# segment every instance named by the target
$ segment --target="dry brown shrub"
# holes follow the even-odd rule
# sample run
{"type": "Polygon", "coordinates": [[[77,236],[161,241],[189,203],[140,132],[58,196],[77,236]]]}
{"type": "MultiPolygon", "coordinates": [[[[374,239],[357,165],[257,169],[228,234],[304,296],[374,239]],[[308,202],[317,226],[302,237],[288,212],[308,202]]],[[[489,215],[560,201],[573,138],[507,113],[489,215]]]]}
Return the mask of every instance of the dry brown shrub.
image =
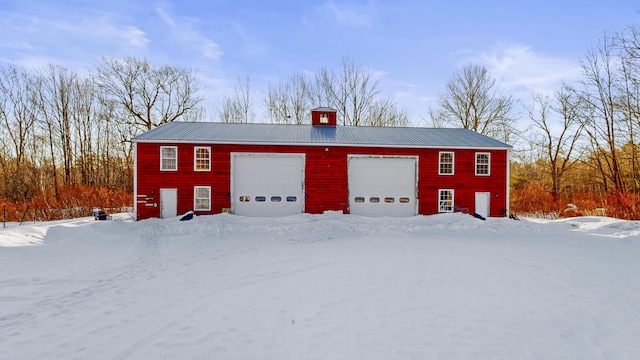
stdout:
{"type": "Polygon", "coordinates": [[[620,192],[612,194],[578,193],[573,193],[571,197],[563,196],[554,202],[550,194],[540,184],[528,184],[518,189],[512,189],[511,194],[511,212],[521,216],[532,216],[552,218],[589,215],[594,216],[607,216],[621,219],[636,220],[640,219],[640,195],[628,192],[620,192]],[[575,204],[574,209],[568,204],[575,204]]]}
{"type": "Polygon", "coordinates": [[[39,220],[46,221],[91,216],[93,208],[101,208],[111,213],[128,211],[132,207],[133,201],[133,195],[128,192],[113,190],[105,188],[97,188],[81,185],[60,186],[57,197],[53,191],[38,191],[29,201],[17,203],[0,198],[0,219],[5,222],[13,222],[39,220]]]}

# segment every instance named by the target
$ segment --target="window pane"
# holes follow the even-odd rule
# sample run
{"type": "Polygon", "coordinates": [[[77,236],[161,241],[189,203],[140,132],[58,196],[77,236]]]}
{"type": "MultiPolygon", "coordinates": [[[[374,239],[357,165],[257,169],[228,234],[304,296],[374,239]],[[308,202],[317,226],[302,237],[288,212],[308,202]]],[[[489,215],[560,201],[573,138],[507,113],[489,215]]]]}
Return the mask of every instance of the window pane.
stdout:
{"type": "Polygon", "coordinates": [[[163,159],[162,164],[162,169],[167,170],[172,170],[176,169],[176,160],[174,159],[163,159]]]}
{"type": "Polygon", "coordinates": [[[177,170],[177,147],[161,147],[161,170],[177,170]]]}
{"type": "Polygon", "coordinates": [[[162,150],[163,159],[164,158],[175,158],[175,153],[176,149],[174,148],[164,147],[162,150]]]}
{"type": "Polygon", "coordinates": [[[479,153],[477,154],[476,155],[476,175],[488,175],[489,173],[489,166],[490,160],[489,154],[485,153],[479,153]]]}
{"type": "Polygon", "coordinates": [[[199,147],[201,148],[196,148],[195,153],[195,170],[204,171],[210,170],[210,150],[209,148],[199,147]]]}
{"type": "Polygon", "coordinates": [[[439,169],[439,173],[442,174],[453,174],[453,153],[452,153],[446,152],[448,153],[440,153],[439,169]]]}
{"type": "Polygon", "coordinates": [[[196,210],[208,210],[209,208],[209,200],[207,199],[196,199],[196,210]]]}
{"type": "Polygon", "coordinates": [[[195,187],[194,195],[195,197],[195,210],[210,210],[210,187],[195,187]]]}
{"type": "Polygon", "coordinates": [[[440,190],[439,197],[439,211],[442,212],[452,212],[453,210],[453,190],[440,190]]]}

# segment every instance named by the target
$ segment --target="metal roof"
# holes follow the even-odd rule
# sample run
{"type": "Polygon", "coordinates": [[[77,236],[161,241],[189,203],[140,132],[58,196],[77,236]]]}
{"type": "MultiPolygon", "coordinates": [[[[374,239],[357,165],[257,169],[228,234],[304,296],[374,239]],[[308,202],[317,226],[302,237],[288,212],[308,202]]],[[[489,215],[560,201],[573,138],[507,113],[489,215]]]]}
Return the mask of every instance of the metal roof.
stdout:
{"type": "Polygon", "coordinates": [[[134,142],[216,143],[233,144],[274,144],[331,146],[364,146],[387,147],[436,147],[493,148],[511,149],[511,146],[489,137],[467,129],[447,128],[391,127],[361,127],[343,126],[331,127],[323,126],[250,123],[183,122],[170,122],[132,138],[134,142]]]}

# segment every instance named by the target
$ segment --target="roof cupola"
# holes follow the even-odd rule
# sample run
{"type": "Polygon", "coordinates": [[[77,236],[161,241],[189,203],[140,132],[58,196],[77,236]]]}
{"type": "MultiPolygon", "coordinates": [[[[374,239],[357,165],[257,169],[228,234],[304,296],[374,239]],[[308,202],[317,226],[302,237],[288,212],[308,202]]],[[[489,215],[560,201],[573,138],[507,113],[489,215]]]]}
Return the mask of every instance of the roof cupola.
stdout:
{"type": "Polygon", "coordinates": [[[312,124],[314,126],[321,126],[336,127],[337,119],[337,110],[327,107],[319,107],[311,110],[312,124]]]}

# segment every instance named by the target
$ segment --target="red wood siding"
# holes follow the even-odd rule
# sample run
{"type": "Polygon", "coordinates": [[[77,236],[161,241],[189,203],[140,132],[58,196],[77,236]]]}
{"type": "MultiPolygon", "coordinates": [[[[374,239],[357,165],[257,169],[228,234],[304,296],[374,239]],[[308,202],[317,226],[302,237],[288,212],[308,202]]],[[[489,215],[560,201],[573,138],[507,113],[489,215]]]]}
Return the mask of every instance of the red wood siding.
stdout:
{"type": "Polygon", "coordinates": [[[176,188],[178,192],[178,215],[194,208],[194,186],[211,186],[211,211],[200,212],[196,214],[214,214],[231,207],[230,192],[230,161],[232,152],[306,153],[305,176],[305,213],[321,213],[326,210],[340,210],[348,214],[348,197],[347,158],[349,154],[403,156],[418,156],[418,212],[425,215],[437,213],[439,189],[454,189],[454,205],[466,208],[475,213],[475,192],[491,192],[490,216],[505,216],[507,205],[507,150],[417,149],[314,146],[253,145],[235,145],[156,143],[137,143],[136,167],[137,175],[137,219],[160,217],[159,188],[176,188]],[[178,171],[160,171],[160,146],[178,146],[178,171]],[[211,147],[211,171],[194,171],[194,146],[211,147]],[[454,175],[438,175],[438,159],[440,150],[454,152],[454,175]],[[475,152],[490,153],[490,176],[475,176],[475,152]]]}

